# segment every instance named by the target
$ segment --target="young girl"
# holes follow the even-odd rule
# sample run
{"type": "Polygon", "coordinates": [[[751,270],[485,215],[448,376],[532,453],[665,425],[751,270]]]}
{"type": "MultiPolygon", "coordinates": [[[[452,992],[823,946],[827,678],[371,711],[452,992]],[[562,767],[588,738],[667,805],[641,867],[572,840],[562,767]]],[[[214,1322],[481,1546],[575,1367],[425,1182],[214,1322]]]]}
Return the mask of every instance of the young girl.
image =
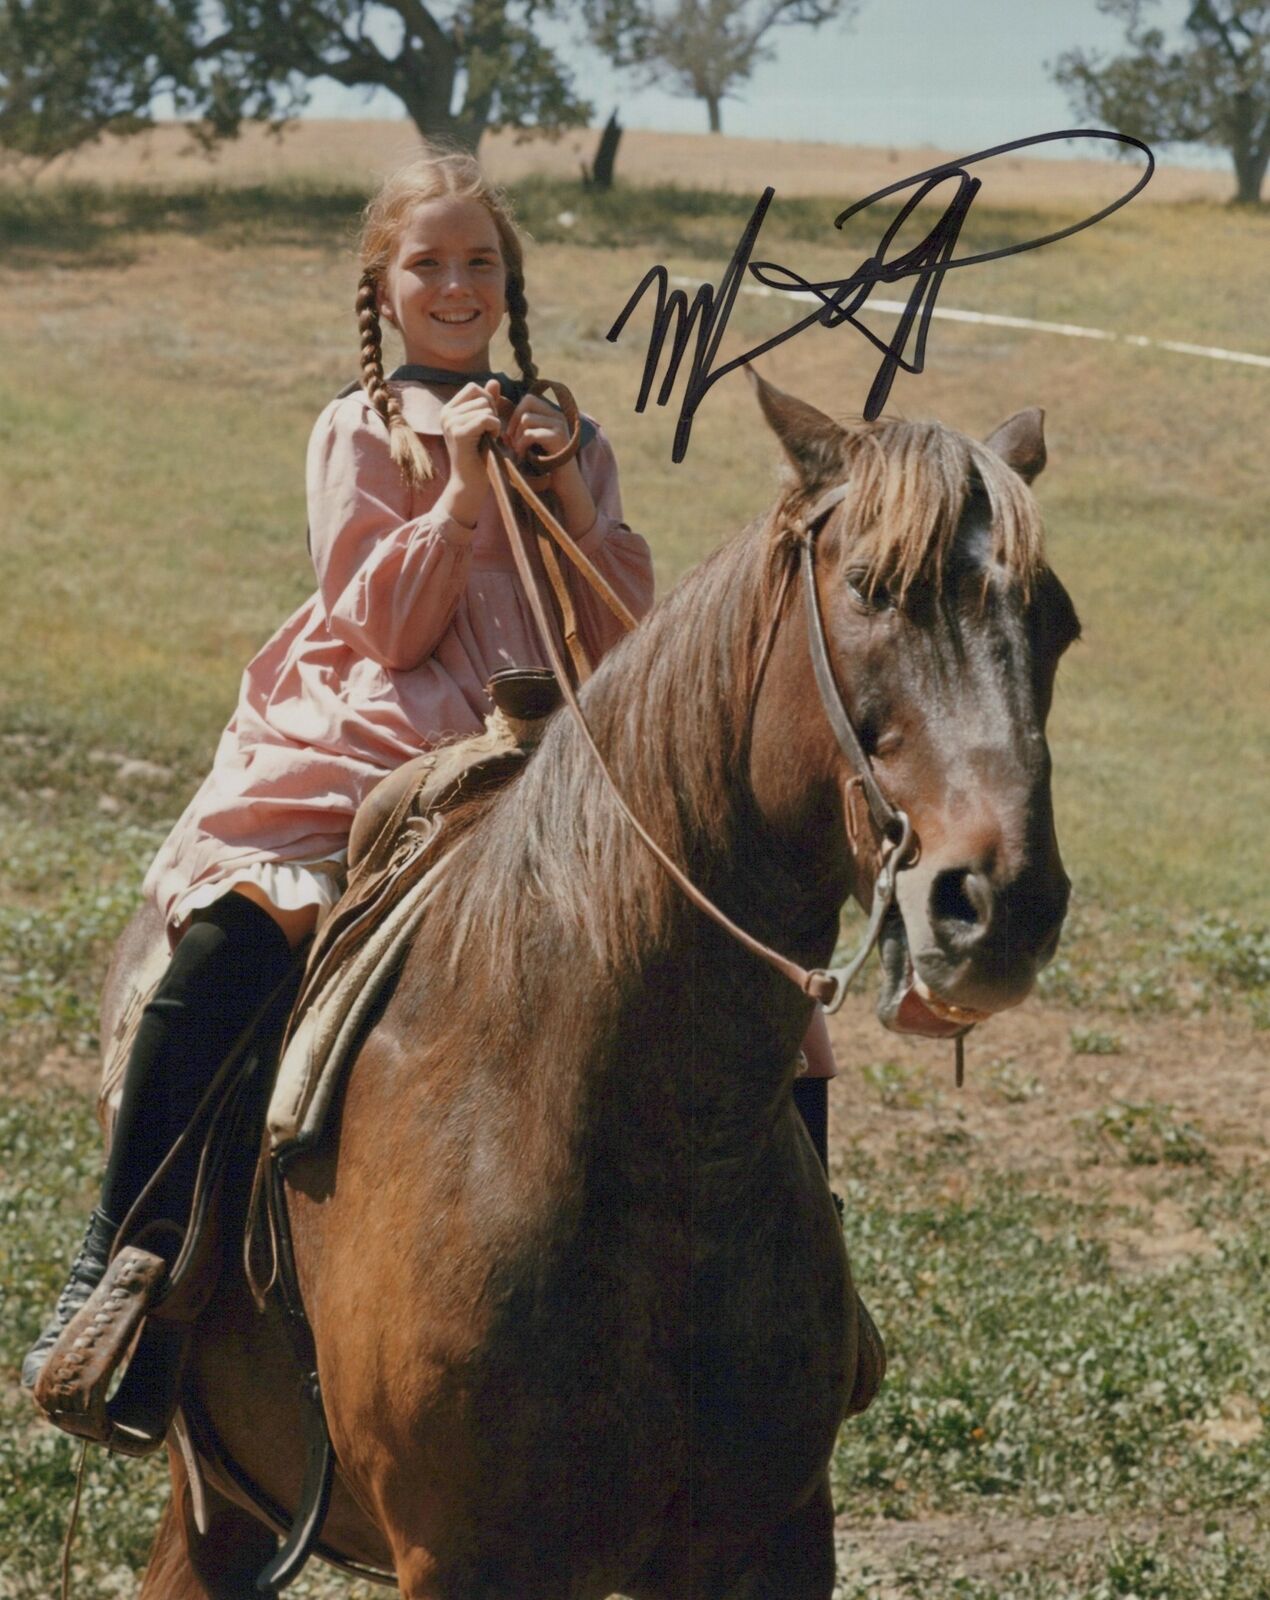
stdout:
{"type": "MultiPolygon", "coordinates": [[[[500,667],[546,665],[479,453],[483,435],[500,433],[516,452],[560,450],[569,433],[559,410],[525,390],[537,376],[529,340],[522,245],[504,199],[466,155],[432,155],[387,181],[365,212],[356,307],[361,338],[361,388],[329,404],[315,425],[306,459],[310,541],[319,587],[249,664],[211,773],[161,849],[144,883],[164,915],[173,952],[170,966],[143,1014],[128,1065],[100,1200],[53,1316],[24,1361],[23,1382],[31,1387],[60,1332],[102,1279],[117,1230],[198,1103],[228,1047],[288,970],[293,953],[339,896],[349,831],[358,805],[384,776],[431,745],[481,731],[489,703],[484,685],[500,667]],[[504,319],[522,383],[490,371],[490,343],[504,319]],[[381,318],[398,331],[407,361],[386,381],[381,360],[381,318]],[[509,421],[500,422],[499,399],[514,403],[509,421]]],[[[550,476],[561,522],[637,617],[651,606],[653,583],[648,545],[622,521],[616,462],[602,430],[587,420],[579,453],[550,476]]],[[[594,660],[615,642],[621,627],[571,566],[565,565],[583,640],[594,660]]],[[[177,1168],[152,1201],[154,1214],[181,1217],[187,1208],[190,1173],[177,1168]]],[[[804,1079],[798,1099],[823,1152],[823,1085],[804,1079]]],[[[833,1073],[822,1020],[807,1038],[813,1072],[833,1073]]]]}
{"type": "MultiPolygon", "coordinates": [[[[560,450],[569,434],[560,411],[525,390],[536,377],[528,328],[522,244],[503,198],[465,155],[428,156],[387,181],[365,212],[356,310],[361,337],[361,388],[327,406],[314,427],[306,461],[310,541],[319,587],[250,663],[212,771],[157,856],[144,885],[163,912],[174,956],[145,1012],[127,1068],[101,1198],[54,1314],[24,1362],[23,1381],[32,1386],[57,1336],[103,1276],[117,1229],[196,1106],[230,1043],[287,971],[293,953],[339,896],[349,830],[359,803],[385,775],[433,744],[482,731],[490,705],[484,686],[500,667],[546,665],[479,453],[483,435],[500,433],[515,452],[560,450]],[[504,321],[522,383],[490,371],[491,341],[504,321]],[[385,381],[381,355],[381,318],[398,331],[407,363],[385,381]],[[498,400],[514,403],[509,421],[500,421],[498,400]]],[[[653,581],[648,545],[623,523],[615,459],[603,432],[587,421],[581,451],[550,477],[560,520],[636,616],[652,604],[653,581]]],[[[621,625],[565,562],[583,640],[594,660],[616,641],[621,625]]],[[[182,1216],[189,1199],[169,1185],[155,1199],[156,1214],[182,1216]]]]}

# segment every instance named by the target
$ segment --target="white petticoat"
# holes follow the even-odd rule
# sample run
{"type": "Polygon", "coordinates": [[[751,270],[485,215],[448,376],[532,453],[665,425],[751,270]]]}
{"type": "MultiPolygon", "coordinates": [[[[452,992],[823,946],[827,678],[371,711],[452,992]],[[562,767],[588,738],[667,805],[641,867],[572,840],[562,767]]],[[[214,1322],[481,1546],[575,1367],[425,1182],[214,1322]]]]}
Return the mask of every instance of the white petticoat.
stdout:
{"type": "Polygon", "coordinates": [[[254,862],[234,869],[222,877],[193,886],[173,904],[168,926],[170,936],[183,926],[193,912],[212,904],[239,883],[251,883],[263,891],[272,904],[282,911],[293,911],[309,906],[318,907],[318,927],[343,894],[347,876],[347,851],[342,851],[314,862],[254,862]]]}

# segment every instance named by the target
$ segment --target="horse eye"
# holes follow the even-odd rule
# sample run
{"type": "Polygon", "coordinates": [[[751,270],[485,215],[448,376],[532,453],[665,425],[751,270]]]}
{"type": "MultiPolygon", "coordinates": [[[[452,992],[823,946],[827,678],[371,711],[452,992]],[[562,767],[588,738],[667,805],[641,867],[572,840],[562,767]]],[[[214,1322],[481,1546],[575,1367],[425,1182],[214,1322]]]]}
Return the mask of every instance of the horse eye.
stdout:
{"type": "Polygon", "coordinates": [[[846,576],[847,584],[856,600],[867,609],[877,612],[893,609],[895,600],[886,585],[880,582],[871,582],[867,569],[851,569],[846,576]]]}

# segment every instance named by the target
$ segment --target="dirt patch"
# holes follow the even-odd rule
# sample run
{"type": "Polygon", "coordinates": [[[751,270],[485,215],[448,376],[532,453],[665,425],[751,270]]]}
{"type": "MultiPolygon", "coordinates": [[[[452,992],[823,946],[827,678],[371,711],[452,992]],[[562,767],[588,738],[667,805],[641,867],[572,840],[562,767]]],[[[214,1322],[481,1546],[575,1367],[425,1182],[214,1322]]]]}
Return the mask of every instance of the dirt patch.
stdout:
{"type": "Polygon", "coordinates": [[[1107,1235],[1112,1266],[1123,1272],[1165,1270],[1177,1263],[1199,1256],[1215,1256],[1220,1252],[1212,1235],[1192,1226],[1184,1210],[1173,1200],[1164,1198],[1152,1207],[1144,1226],[1113,1227],[1107,1235]]]}
{"type": "Polygon", "coordinates": [[[838,1518],[836,1538],[839,1574],[843,1581],[870,1571],[880,1581],[869,1593],[883,1600],[915,1594],[911,1581],[915,1568],[936,1567],[943,1582],[999,1578],[1030,1570],[1053,1573],[1071,1580],[1089,1569],[1112,1539],[1150,1541],[1164,1536],[1175,1549],[1196,1546],[1217,1527],[1231,1539],[1249,1538],[1254,1528],[1254,1518],[1237,1514],[1226,1518],[1110,1519],[1082,1514],[1041,1518],[995,1517],[935,1517],[921,1520],[852,1522],[848,1515],[838,1518]],[[902,1587],[896,1587],[900,1569],[911,1577],[902,1587]]]}
{"type": "Polygon", "coordinates": [[[1264,1169],[1268,1156],[1262,1135],[1270,1109],[1270,1036],[1236,1013],[1180,1018],[1091,1013],[1033,1003],[1002,1015],[968,1037],[966,1086],[954,1088],[952,1047],[886,1033],[874,1019],[869,995],[852,995],[830,1026],[841,1074],[830,1090],[831,1144],[835,1159],[847,1170],[856,1151],[884,1160],[943,1141],[963,1148],[966,1166],[985,1165],[1026,1176],[1030,1184],[1072,1192],[1073,1197],[1144,1208],[1146,1216],[1114,1237],[1111,1245],[1126,1269],[1148,1269],[1212,1247],[1158,1191],[1180,1160],[1210,1161],[1223,1170],[1264,1169]],[[1080,1054],[1079,1044],[1093,1039],[1115,1054],[1080,1054]],[[1170,1133],[1189,1143],[1169,1145],[1170,1133]],[[1161,1135],[1154,1149],[1148,1135],[1161,1135]]]}

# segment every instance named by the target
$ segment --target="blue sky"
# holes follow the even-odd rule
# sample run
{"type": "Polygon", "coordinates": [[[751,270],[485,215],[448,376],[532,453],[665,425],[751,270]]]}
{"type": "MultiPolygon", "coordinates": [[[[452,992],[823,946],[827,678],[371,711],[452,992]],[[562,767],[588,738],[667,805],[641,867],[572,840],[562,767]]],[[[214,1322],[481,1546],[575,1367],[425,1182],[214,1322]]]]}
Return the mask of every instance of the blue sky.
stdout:
{"type": "MultiPolygon", "coordinates": [[[[852,24],[830,23],[817,30],[800,27],[775,30],[776,59],[758,69],[739,98],[724,102],[723,131],[742,136],[904,146],[927,144],[963,152],[1032,133],[1068,127],[1075,121],[1063,93],[1053,84],[1045,65],[1073,45],[1114,53],[1123,43],[1119,25],[1099,12],[1095,0],[863,0],[852,24]]],[[[633,90],[580,40],[578,29],[565,21],[543,26],[543,37],[556,46],[602,119],[618,104],[625,127],[693,132],[707,129],[703,104],[653,89],[633,90]]],[[[352,91],[319,81],[308,114],[324,116],[399,116],[401,108],[391,96],[352,91]]],[[[1187,0],[1160,0],[1156,10],[1162,25],[1177,25],[1187,12],[1187,0]]],[[[1069,148],[1056,144],[1051,154],[1071,154],[1069,148]]],[[[1197,154],[1172,150],[1170,159],[1197,154]]]]}

